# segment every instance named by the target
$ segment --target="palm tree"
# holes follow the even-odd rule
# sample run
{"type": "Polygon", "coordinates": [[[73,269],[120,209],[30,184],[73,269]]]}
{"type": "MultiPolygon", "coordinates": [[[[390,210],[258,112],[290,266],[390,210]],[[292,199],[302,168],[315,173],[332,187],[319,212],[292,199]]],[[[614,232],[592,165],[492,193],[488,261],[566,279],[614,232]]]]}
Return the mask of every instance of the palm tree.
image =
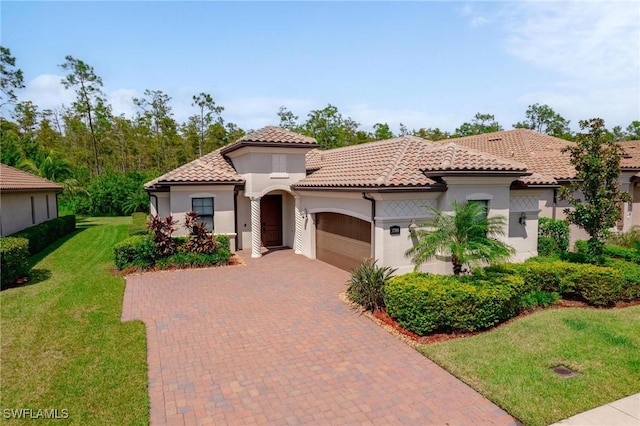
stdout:
{"type": "Polygon", "coordinates": [[[490,264],[508,259],[515,251],[512,247],[493,237],[505,235],[504,229],[507,222],[505,217],[501,216],[487,217],[486,207],[482,203],[474,202],[458,203],[452,202],[453,214],[447,214],[436,209],[430,208],[435,217],[423,225],[426,229],[420,229],[415,232],[416,244],[404,254],[411,258],[416,269],[437,254],[451,257],[455,276],[461,274],[463,265],[474,265],[483,261],[490,264]]]}

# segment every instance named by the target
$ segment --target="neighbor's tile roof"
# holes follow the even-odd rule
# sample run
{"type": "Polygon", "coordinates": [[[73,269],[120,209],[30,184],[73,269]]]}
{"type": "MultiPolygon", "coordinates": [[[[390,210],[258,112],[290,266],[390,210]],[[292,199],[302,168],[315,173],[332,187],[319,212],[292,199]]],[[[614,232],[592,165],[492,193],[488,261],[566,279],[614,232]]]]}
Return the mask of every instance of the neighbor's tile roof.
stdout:
{"type": "Polygon", "coordinates": [[[17,169],[4,164],[0,164],[0,190],[5,191],[17,191],[40,190],[63,190],[62,186],[51,181],[17,169]]]}
{"type": "Polygon", "coordinates": [[[433,185],[437,182],[426,175],[440,176],[453,172],[510,172],[527,174],[526,166],[517,162],[503,160],[484,153],[450,144],[441,145],[413,136],[405,136],[387,140],[323,151],[314,150],[307,153],[307,169],[313,172],[294,186],[298,187],[409,187],[433,185]]]}
{"type": "Polygon", "coordinates": [[[562,149],[572,143],[568,141],[526,129],[515,129],[506,131],[477,135],[440,141],[442,143],[454,142],[455,144],[491,154],[504,159],[524,163],[533,175],[521,179],[524,183],[555,184],[557,180],[565,180],[575,177],[575,169],[570,162],[568,153],[563,153],[562,149]]]}
{"type": "Polygon", "coordinates": [[[633,141],[623,141],[619,142],[625,151],[626,156],[621,159],[621,167],[633,168],[640,167],[640,140],[633,141]]]}
{"type": "Polygon", "coordinates": [[[219,149],[177,168],[145,184],[145,188],[150,188],[158,184],[181,183],[193,182],[194,183],[205,183],[209,182],[216,183],[232,183],[243,182],[244,180],[235,170],[230,162],[221,153],[219,149]]]}
{"type": "Polygon", "coordinates": [[[267,126],[263,128],[252,132],[244,136],[233,143],[224,147],[221,152],[224,154],[248,145],[285,145],[300,146],[315,147],[317,144],[315,139],[275,126],[267,126]]]}

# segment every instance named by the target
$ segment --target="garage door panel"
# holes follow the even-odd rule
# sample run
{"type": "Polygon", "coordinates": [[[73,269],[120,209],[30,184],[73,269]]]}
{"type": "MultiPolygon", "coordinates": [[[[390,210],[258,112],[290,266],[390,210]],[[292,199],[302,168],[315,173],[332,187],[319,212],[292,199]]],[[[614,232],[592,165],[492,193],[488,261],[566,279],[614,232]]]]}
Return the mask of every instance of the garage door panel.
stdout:
{"type": "Polygon", "coordinates": [[[358,266],[362,260],[371,256],[371,228],[369,223],[353,217],[335,213],[318,213],[316,217],[316,258],[345,270],[350,270],[358,266]]]}

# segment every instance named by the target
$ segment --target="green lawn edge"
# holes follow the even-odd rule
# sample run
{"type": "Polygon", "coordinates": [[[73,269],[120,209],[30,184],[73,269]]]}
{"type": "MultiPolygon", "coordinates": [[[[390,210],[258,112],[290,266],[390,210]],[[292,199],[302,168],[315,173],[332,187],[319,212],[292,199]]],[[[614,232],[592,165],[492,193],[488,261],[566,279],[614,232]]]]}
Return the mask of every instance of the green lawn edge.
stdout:
{"type": "Polygon", "coordinates": [[[567,308],[540,311],[490,331],[470,337],[425,345],[418,345],[417,350],[456,376],[527,425],[547,425],[640,391],[640,305],[619,309],[567,308]],[[550,368],[559,365],[564,365],[580,372],[579,376],[566,379],[557,376],[550,368]]]}
{"type": "Polygon", "coordinates": [[[88,218],[80,220],[74,233],[54,243],[41,253],[31,258],[33,272],[31,281],[25,286],[0,292],[1,372],[0,406],[4,409],[28,409],[67,410],[68,419],[64,422],[74,424],[99,424],[112,423],[134,425],[149,424],[149,409],[145,326],[141,321],[121,322],[122,306],[125,284],[124,278],[113,274],[112,246],[127,237],[130,217],[118,218],[88,218]]]}

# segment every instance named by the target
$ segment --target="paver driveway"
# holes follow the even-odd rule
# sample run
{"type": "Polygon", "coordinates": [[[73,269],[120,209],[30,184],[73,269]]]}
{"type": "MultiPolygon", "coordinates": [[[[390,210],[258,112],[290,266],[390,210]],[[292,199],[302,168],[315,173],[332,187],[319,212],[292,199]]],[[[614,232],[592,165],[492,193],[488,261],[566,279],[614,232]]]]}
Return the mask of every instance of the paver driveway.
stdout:
{"type": "Polygon", "coordinates": [[[513,418],[470,388],[365,317],[348,308],[337,296],[344,289],[348,273],[321,262],[310,260],[289,250],[271,252],[259,259],[246,258],[246,266],[152,273],[128,276],[124,300],[123,320],[142,319],[147,327],[151,424],[399,424],[514,424],[513,418]]]}

